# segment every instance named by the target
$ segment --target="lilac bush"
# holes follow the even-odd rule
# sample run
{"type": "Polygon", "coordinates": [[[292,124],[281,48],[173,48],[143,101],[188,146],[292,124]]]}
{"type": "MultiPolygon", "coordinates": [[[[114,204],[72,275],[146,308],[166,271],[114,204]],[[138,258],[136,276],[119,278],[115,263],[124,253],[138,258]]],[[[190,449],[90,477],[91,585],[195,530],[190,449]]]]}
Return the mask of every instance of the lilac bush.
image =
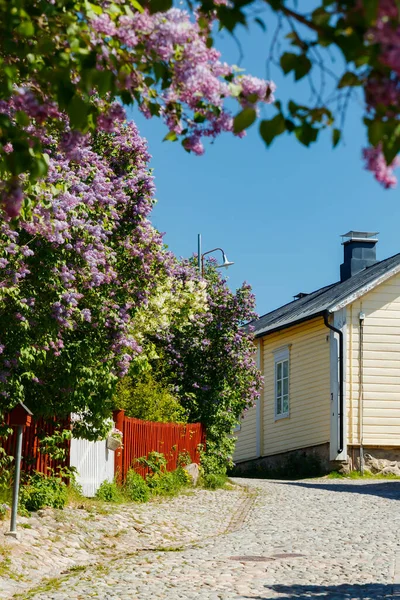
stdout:
{"type": "Polygon", "coordinates": [[[166,12],[151,12],[151,1],[147,9],[128,0],[106,0],[91,3],[81,0],[33,0],[21,10],[18,0],[0,4],[0,99],[4,99],[0,106],[0,199],[7,214],[13,217],[19,213],[22,201],[21,178],[29,177],[34,183],[47,172],[47,137],[51,137],[51,127],[63,128],[66,113],[72,136],[64,141],[66,151],[74,151],[74,140],[80,137],[76,132],[113,131],[115,121],[123,117],[123,108],[116,103],[109,109],[108,104],[117,98],[125,104],[136,103],[146,117],[161,116],[168,127],[167,140],[180,140],[187,152],[204,153],[203,138],[213,138],[227,130],[240,136],[249,124],[249,114],[255,117],[258,104],[273,102],[274,83],[243,75],[240,70],[221,61],[219,52],[212,46],[210,33],[215,15],[208,15],[172,8],[166,12]],[[235,121],[225,105],[228,98],[235,99],[244,117],[235,121]],[[8,119],[9,103],[15,108],[15,119],[8,119]],[[102,100],[93,103],[94,96],[102,100]]]}
{"type": "MultiPolygon", "coordinates": [[[[18,222],[7,216],[0,226],[0,307],[3,321],[0,336],[0,408],[2,412],[20,400],[26,401],[36,415],[55,415],[62,417],[74,411],[85,415],[80,427],[90,426],[92,432],[97,432],[111,409],[111,396],[117,380],[126,374],[132,362],[142,356],[142,335],[136,324],[136,317],[143,313],[160,286],[173,275],[176,263],[172,255],[164,250],[161,236],[152,226],[148,218],[153,205],[153,180],[148,168],[149,153],[133,122],[126,122],[122,112],[111,104],[108,114],[113,114],[113,125],[94,134],[78,134],[70,130],[67,116],[56,115],[65,127],[37,124],[34,133],[41,137],[47,156],[47,175],[32,184],[25,179],[24,193],[31,198],[30,211],[22,210],[18,222]]],[[[19,105],[17,100],[8,107],[9,118],[14,119],[19,105]]]]}
{"type": "MultiPolygon", "coordinates": [[[[231,465],[235,442],[232,432],[243,414],[254,405],[260,393],[262,378],[255,362],[255,348],[251,331],[242,325],[255,318],[255,298],[249,285],[245,283],[234,293],[230,291],[226,281],[215,268],[215,263],[211,260],[206,264],[204,277],[206,282],[208,311],[192,317],[190,327],[181,332],[172,326],[166,334],[158,336],[159,355],[163,358],[153,364],[160,377],[174,385],[175,394],[187,412],[189,422],[202,422],[206,429],[206,450],[201,462],[206,472],[224,472],[231,465]]],[[[192,273],[192,277],[198,277],[193,268],[187,265],[186,270],[192,273]]]]}

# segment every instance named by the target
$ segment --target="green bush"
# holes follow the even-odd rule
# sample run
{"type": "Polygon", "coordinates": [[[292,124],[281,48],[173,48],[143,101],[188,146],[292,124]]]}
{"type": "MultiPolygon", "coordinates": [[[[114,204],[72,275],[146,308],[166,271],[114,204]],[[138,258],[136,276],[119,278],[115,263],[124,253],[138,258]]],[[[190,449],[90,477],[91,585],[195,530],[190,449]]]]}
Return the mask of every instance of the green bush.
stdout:
{"type": "Polygon", "coordinates": [[[192,484],[192,479],[188,472],[182,467],[179,467],[172,473],[175,479],[178,486],[183,487],[191,486],[192,484]]]}
{"type": "Polygon", "coordinates": [[[130,469],[127,474],[126,481],[124,487],[124,492],[127,498],[132,501],[137,502],[147,502],[150,497],[150,490],[145,480],[137,473],[132,469],[130,469]]]}
{"type": "Polygon", "coordinates": [[[138,380],[128,376],[124,378],[117,384],[117,388],[114,400],[115,407],[119,409],[124,409],[127,416],[157,422],[170,422],[187,423],[187,418],[186,411],[171,392],[171,386],[156,381],[150,373],[146,373],[142,378],[138,380]]]}
{"type": "Polygon", "coordinates": [[[123,494],[121,489],[115,481],[111,482],[107,481],[104,481],[97,490],[96,494],[96,498],[103,501],[108,502],[118,503],[123,502],[124,498],[123,499],[123,494]]]}
{"type": "Polygon", "coordinates": [[[21,487],[19,501],[22,510],[31,511],[36,511],[44,507],[63,508],[67,500],[67,486],[60,477],[54,476],[45,477],[43,474],[35,472],[30,478],[28,482],[21,487]]]}
{"type": "Polygon", "coordinates": [[[187,472],[182,468],[178,467],[174,472],[161,471],[147,475],[146,482],[152,495],[155,496],[171,496],[176,495],[183,489],[191,485],[191,479],[187,472]]]}
{"type": "Polygon", "coordinates": [[[175,495],[179,490],[176,480],[171,472],[164,472],[156,473],[147,477],[146,482],[150,490],[152,495],[163,496],[168,496],[175,495]]]}
{"type": "Polygon", "coordinates": [[[178,458],[178,465],[179,467],[183,467],[188,465],[192,463],[192,459],[190,454],[188,451],[184,450],[185,451],[180,452],[178,458]]]}
{"type": "Polygon", "coordinates": [[[160,453],[156,451],[149,452],[147,457],[141,457],[137,459],[137,463],[142,466],[150,470],[152,475],[165,472],[166,470],[167,461],[164,454],[160,453]]]}
{"type": "Polygon", "coordinates": [[[227,481],[227,476],[222,474],[208,473],[202,474],[201,482],[202,486],[207,489],[214,490],[224,487],[227,481]]]}

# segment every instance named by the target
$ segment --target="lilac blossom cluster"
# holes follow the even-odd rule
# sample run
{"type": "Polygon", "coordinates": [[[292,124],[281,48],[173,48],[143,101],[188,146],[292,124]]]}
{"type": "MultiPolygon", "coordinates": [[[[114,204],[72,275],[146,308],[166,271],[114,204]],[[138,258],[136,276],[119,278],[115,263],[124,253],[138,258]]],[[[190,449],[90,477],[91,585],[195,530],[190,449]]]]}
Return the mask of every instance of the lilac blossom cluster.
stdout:
{"type": "MultiPolygon", "coordinates": [[[[377,112],[385,119],[398,119],[400,106],[400,40],[399,7],[395,0],[380,0],[378,6],[378,16],[375,24],[367,33],[367,43],[379,45],[379,61],[385,68],[381,71],[374,71],[368,78],[365,88],[366,103],[368,111],[373,114],[377,112]]],[[[376,179],[386,188],[392,188],[396,186],[397,180],[392,170],[400,165],[400,160],[397,158],[388,166],[380,146],[376,147],[363,149],[363,157],[366,162],[366,169],[372,171],[376,179]]]]}
{"type": "Polygon", "coordinates": [[[213,47],[209,48],[207,42],[209,27],[199,25],[205,21],[204,15],[192,21],[188,12],[175,8],[163,13],[136,12],[129,16],[125,14],[118,16],[108,14],[106,1],[104,14],[91,19],[91,46],[97,53],[98,69],[113,69],[113,62],[119,58],[114,46],[116,42],[130,54],[133,63],[140,48],[140,70],[136,68],[118,75],[120,89],[133,91],[141,89],[140,108],[147,118],[153,115],[154,102],[159,102],[158,108],[171,132],[184,137],[183,144],[186,149],[199,155],[204,152],[202,137],[213,138],[225,131],[233,132],[233,117],[224,107],[227,98],[236,98],[241,106],[273,103],[274,83],[256,78],[239,74],[236,68],[220,61],[220,53],[213,47]],[[164,64],[168,72],[168,84],[155,95],[154,81],[148,78],[148,71],[154,71],[153,65],[158,62],[164,64]]]}
{"type": "Polygon", "coordinates": [[[400,166],[400,158],[397,156],[391,165],[387,165],[386,161],[382,152],[381,146],[366,148],[363,151],[363,157],[366,162],[366,169],[372,171],[377,181],[383,185],[386,189],[395,187],[397,183],[397,180],[393,173],[393,169],[400,166]]]}

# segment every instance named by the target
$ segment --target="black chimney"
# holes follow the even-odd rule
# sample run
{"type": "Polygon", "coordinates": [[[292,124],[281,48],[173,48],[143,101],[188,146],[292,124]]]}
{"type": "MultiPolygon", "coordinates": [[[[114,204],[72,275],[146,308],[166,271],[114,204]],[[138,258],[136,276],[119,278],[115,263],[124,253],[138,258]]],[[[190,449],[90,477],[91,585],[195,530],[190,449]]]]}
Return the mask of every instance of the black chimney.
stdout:
{"type": "Polygon", "coordinates": [[[377,232],[368,232],[351,231],[342,235],[344,250],[344,261],[340,268],[341,282],[345,281],[362,270],[376,263],[376,246],[378,239],[376,238],[377,232]]]}

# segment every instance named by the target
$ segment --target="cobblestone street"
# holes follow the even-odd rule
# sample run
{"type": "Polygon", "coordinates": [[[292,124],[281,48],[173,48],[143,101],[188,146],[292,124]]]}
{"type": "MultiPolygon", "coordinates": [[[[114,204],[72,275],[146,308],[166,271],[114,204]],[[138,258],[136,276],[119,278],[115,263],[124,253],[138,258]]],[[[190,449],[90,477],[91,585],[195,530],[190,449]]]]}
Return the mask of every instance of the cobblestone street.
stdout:
{"type": "MultiPolygon", "coordinates": [[[[257,494],[241,505],[240,511],[228,532],[193,546],[179,549],[165,548],[161,551],[143,552],[127,557],[113,553],[105,563],[70,574],[57,583],[59,588],[18,596],[37,600],[132,599],[243,600],[252,599],[257,600],[318,598],[323,600],[400,598],[400,482],[332,480],[325,479],[296,482],[249,480],[235,480],[257,490],[257,494]]],[[[208,515],[205,511],[199,518],[207,521],[208,515]]]]}

